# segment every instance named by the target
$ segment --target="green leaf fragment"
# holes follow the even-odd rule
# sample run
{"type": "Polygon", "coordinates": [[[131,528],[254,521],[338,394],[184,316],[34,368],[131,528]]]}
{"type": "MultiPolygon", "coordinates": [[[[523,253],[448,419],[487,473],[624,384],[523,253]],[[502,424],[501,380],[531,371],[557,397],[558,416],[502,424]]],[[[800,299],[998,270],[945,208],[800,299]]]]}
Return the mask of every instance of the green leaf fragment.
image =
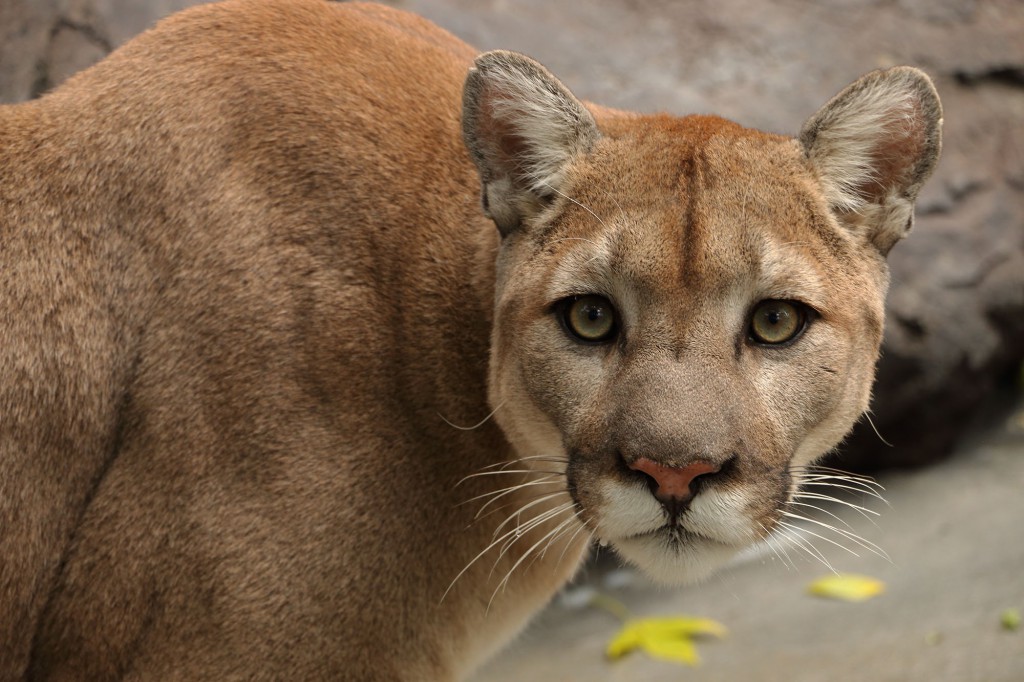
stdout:
{"type": "Polygon", "coordinates": [[[1001,613],[1000,622],[1003,629],[1010,631],[1015,631],[1019,629],[1021,625],[1022,619],[1020,611],[1014,608],[1008,608],[1001,613]]]}

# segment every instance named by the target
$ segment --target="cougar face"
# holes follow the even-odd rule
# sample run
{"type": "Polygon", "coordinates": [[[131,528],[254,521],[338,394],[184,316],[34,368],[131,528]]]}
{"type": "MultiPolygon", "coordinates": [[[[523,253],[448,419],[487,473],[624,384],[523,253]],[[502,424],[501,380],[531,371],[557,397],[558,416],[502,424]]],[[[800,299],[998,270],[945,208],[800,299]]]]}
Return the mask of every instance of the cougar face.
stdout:
{"type": "MultiPolygon", "coordinates": [[[[835,446],[865,408],[881,333],[884,263],[843,232],[815,192],[815,181],[796,144],[710,118],[670,124],[654,118],[645,132],[603,137],[586,160],[567,171],[564,184],[532,222],[506,238],[500,261],[491,396],[497,419],[524,455],[564,457],[564,483],[582,523],[631,561],[662,581],[677,582],[702,577],[737,551],[771,533],[794,488],[793,471],[835,446]],[[641,169],[621,158],[642,148],[652,162],[641,169]]],[[[549,472],[553,463],[539,457],[533,466],[549,472]]]]}
{"type": "Polygon", "coordinates": [[[524,463],[541,471],[548,485],[564,484],[566,514],[656,578],[674,583],[701,577],[741,548],[769,535],[784,519],[803,467],[835,446],[867,407],[882,331],[886,252],[911,228],[913,199],[937,160],[942,111],[928,77],[909,67],[871,73],[844,90],[806,123],[798,140],[766,134],[714,117],[640,116],[584,106],[541,66],[512,53],[494,52],[478,57],[465,86],[463,134],[481,177],[484,209],[500,230],[489,397],[500,424],[524,463]]]}

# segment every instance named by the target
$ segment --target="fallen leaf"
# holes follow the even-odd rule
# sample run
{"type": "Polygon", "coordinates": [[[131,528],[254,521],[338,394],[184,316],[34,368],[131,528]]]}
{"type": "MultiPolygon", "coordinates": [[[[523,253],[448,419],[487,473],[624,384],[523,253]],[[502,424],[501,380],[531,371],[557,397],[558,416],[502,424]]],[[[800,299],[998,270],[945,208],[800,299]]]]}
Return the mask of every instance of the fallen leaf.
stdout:
{"type": "Polygon", "coordinates": [[[694,666],[698,665],[700,660],[693,638],[703,636],[725,637],[727,629],[719,623],[710,619],[687,617],[658,617],[628,620],[608,644],[605,654],[611,659],[617,659],[637,649],[641,649],[654,658],[694,666]]]}
{"type": "Polygon", "coordinates": [[[1002,611],[1000,618],[1001,625],[1005,630],[1014,631],[1020,628],[1022,619],[1020,612],[1016,609],[1010,608],[1002,611]]]}
{"type": "Polygon", "coordinates": [[[864,601],[880,594],[885,590],[885,584],[881,581],[867,576],[852,574],[842,574],[840,575],[829,575],[814,581],[808,587],[808,591],[811,595],[851,602],[859,602],[864,601]]]}

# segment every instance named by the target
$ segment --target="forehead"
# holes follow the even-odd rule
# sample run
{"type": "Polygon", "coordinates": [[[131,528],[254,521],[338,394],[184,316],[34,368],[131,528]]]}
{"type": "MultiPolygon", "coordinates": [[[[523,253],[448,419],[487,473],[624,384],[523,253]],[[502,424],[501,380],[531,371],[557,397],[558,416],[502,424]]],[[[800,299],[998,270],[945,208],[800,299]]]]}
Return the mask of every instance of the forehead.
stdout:
{"type": "Polygon", "coordinates": [[[570,278],[583,271],[605,277],[612,273],[643,289],[662,290],[671,281],[688,291],[731,289],[741,284],[769,290],[768,294],[781,297],[795,289],[808,304],[826,305],[824,292],[825,270],[843,264],[848,247],[816,195],[814,182],[793,140],[751,131],[713,117],[693,117],[686,119],[643,119],[603,140],[571,178],[563,218],[548,237],[566,257],[556,280],[570,278]]]}

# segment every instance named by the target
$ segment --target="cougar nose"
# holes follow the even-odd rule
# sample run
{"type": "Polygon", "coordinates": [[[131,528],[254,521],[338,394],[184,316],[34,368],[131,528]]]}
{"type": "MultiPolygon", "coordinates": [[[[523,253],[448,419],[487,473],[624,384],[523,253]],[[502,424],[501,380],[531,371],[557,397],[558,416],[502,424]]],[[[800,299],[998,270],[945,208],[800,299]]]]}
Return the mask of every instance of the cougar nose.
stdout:
{"type": "Polygon", "coordinates": [[[699,477],[717,473],[722,469],[719,465],[705,461],[696,461],[684,466],[672,466],[661,464],[647,458],[641,458],[632,463],[628,464],[629,468],[642,473],[649,477],[653,482],[652,489],[654,496],[666,506],[671,506],[676,509],[689,503],[694,495],[692,484],[699,477]]]}

